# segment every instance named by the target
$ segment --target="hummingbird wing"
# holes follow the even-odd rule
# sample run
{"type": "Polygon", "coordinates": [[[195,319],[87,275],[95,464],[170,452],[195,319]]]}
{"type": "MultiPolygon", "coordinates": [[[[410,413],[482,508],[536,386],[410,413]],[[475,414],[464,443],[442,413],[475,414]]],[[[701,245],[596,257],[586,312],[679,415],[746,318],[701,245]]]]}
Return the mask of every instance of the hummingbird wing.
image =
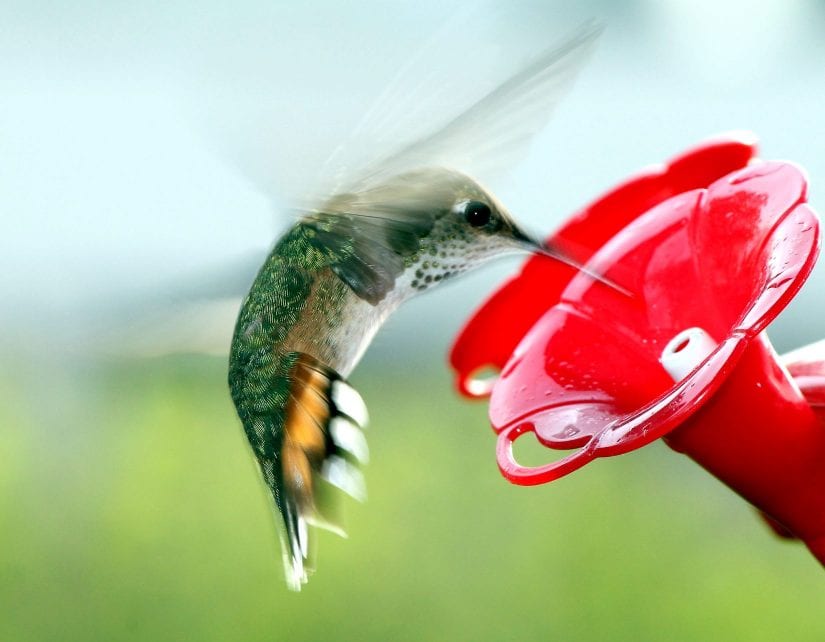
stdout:
{"type": "Polygon", "coordinates": [[[450,166],[488,184],[511,168],[528,147],[529,140],[544,127],[590,53],[601,29],[589,22],[560,42],[556,16],[541,7],[514,6],[509,3],[501,7],[464,7],[440,19],[436,30],[420,36],[415,49],[402,41],[371,39],[347,54],[347,61],[358,61],[346,68],[312,69],[312,77],[294,81],[297,70],[288,67],[309,63],[300,56],[279,68],[255,71],[257,61],[246,61],[250,72],[223,80],[233,93],[227,98],[224,86],[206,85],[193,95],[192,116],[221,155],[279,204],[310,211],[337,193],[358,191],[390,175],[424,166],[450,166]]]}
{"type": "Polygon", "coordinates": [[[514,158],[525,151],[534,134],[543,127],[564,90],[569,86],[601,31],[595,24],[587,24],[567,40],[544,51],[528,64],[467,107],[462,112],[423,136],[370,163],[353,179],[344,179],[345,172],[338,172],[337,192],[317,211],[308,216],[317,230],[317,240],[339,257],[332,269],[362,298],[375,305],[392,289],[396,277],[404,270],[404,258],[418,250],[418,240],[432,228],[433,218],[422,215],[439,196],[432,191],[450,187],[432,180],[422,182],[426,189],[415,189],[416,181],[411,180],[422,167],[433,166],[456,167],[477,177],[491,176],[513,163],[514,158]]]}
{"type": "MultiPolygon", "coordinates": [[[[409,58],[347,136],[338,134],[339,146],[320,150],[321,144],[289,145],[298,126],[287,118],[290,131],[280,129],[282,119],[271,111],[271,104],[289,105],[277,74],[254,76],[255,85],[244,91],[239,78],[233,75],[231,100],[204,92],[208,84],[193,94],[193,113],[203,132],[222,156],[274,200],[291,207],[298,215],[323,218],[331,245],[342,248],[351,237],[358,248],[335,271],[365,300],[380,300],[400,269],[385,250],[398,244],[415,249],[416,234],[429,221],[413,221],[403,212],[389,208],[390,197],[372,189],[388,176],[422,166],[438,165],[456,168],[486,183],[505,173],[528,148],[531,137],[542,128],[589,55],[601,29],[589,23],[562,42],[548,45],[549,16],[521,16],[510,6],[506,18],[487,10],[465,9],[457,12],[428,38],[423,38],[418,52],[409,58]],[[514,26],[514,38],[505,33],[507,24],[514,26]],[[369,267],[384,265],[384,270],[369,267]]],[[[236,270],[238,278],[232,291],[208,291],[197,283],[195,296],[175,294],[172,307],[165,293],[156,302],[140,300],[128,314],[131,337],[114,336],[105,349],[130,354],[158,354],[183,351],[225,352],[229,342],[228,319],[257,271],[245,264],[236,270]]],[[[333,94],[328,113],[338,114],[333,94]]],[[[191,284],[179,283],[181,291],[191,284]]],[[[218,281],[208,274],[209,284],[218,281]]]]}
{"type": "MultiPolygon", "coordinates": [[[[602,29],[596,22],[589,22],[563,41],[546,47],[497,85],[483,92],[453,115],[441,120],[433,117],[428,128],[417,122],[414,128],[421,134],[392,151],[374,158],[360,169],[347,171],[339,169],[335,189],[355,192],[379,183],[388,177],[413,169],[428,166],[439,166],[455,168],[484,182],[492,181],[510,169],[527,150],[532,139],[548,122],[555,108],[571,85],[592,51],[602,29]]],[[[408,102],[416,102],[414,95],[405,97],[408,102]]],[[[452,70],[455,76],[460,70],[452,70]]]]}
{"type": "MultiPolygon", "coordinates": [[[[505,171],[528,147],[531,137],[543,127],[591,51],[601,29],[589,23],[562,42],[548,47],[534,36],[521,38],[524,42],[504,42],[498,22],[488,14],[460,12],[430,38],[401,70],[355,129],[315,170],[301,161],[301,150],[291,150],[283,155],[296,160],[290,164],[317,178],[300,181],[294,173],[288,177],[298,191],[290,200],[303,205],[297,209],[323,220],[328,244],[343,249],[351,238],[354,251],[343,254],[336,271],[364,300],[377,301],[388,291],[401,268],[387,250],[405,246],[414,252],[419,232],[431,222],[412,219],[403,208],[392,208],[392,196],[373,189],[387,177],[424,165],[452,166],[486,182],[505,171]],[[447,46],[468,34],[479,44],[470,52],[475,63],[453,55],[454,64],[445,64],[447,46]],[[513,70],[514,61],[521,57],[530,59],[513,70]],[[316,213],[320,203],[325,202],[323,215],[316,213]]],[[[213,319],[229,317],[255,270],[245,268],[235,290],[179,302],[170,314],[166,297],[154,318],[143,319],[135,333],[139,341],[112,340],[111,350],[141,353],[192,350],[226,351],[228,332],[202,337],[204,327],[230,327],[213,319]],[[182,326],[200,328],[197,332],[175,331],[182,326]],[[221,297],[214,306],[210,299],[221,297]]],[[[263,171],[248,171],[271,195],[284,197],[286,181],[260,179],[263,171]]]]}

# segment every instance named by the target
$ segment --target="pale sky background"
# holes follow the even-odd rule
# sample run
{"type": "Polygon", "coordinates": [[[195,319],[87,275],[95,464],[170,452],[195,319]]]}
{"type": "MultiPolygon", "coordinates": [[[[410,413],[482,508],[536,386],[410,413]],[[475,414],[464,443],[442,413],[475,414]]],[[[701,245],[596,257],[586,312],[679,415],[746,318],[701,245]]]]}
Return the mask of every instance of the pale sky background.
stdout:
{"type": "MultiPolygon", "coordinates": [[[[202,330],[204,346],[229,335],[235,307],[227,298],[241,295],[288,216],[282,213],[286,192],[350,131],[395,74],[462,5],[440,1],[396,2],[212,3],[6,2],[0,6],[0,317],[8,350],[77,341],[80,336],[143,323],[141,315],[167,314],[186,295],[224,300],[179,323],[188,336],[202,330]]],[[[528,227],[546,234],[568,214],[641,167],[663,160],[706,137],[731,129],[750,129],[760,136],[763,157],[795,160],[809,171],[812,207],[825,212],[825,29],[825,4],[811,0],[620,2],[604,0],[578,3],[524,2],[489,3],[477,13],[496,17],[501,42],[493,43],[459,27],[444,49],[443,68],[456,76],[445,105],[471,91],[484,63],[509,67],[509,47],[518,52],[545,36],[549,44],[593,16],[607,26],[596,52],[546,130],[534,141],[530,154],[493,188],[528,227]]],[[[376,341],[374,360],[388,359],[403,344],[420,354],[442,353],[464,318],[519,263],[510,259],[411,303],[376,341]]],[[[773,327],[774,341],[782,351],[824,337],[825,267],[818,266],[804,291],[773,327]]]]}

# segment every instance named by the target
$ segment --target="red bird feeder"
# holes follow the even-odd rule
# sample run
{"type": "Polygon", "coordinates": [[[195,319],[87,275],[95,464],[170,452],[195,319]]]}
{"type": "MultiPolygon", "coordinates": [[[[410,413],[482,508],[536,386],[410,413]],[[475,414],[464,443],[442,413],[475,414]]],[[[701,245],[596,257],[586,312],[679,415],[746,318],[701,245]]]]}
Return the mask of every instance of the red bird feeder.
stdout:
{"type": "Polygon", "coordinates": [[[754,160],[754,141],[741,137],[708,142],[669,163],[630,180],[572,218],[552,239],[558,246],[581,248],[578,259],[628,292],[623,293],[561,264],[536,256],[477,312],[456,341],[451,356],[459,390],[472,397],[491,392],[490,419],[498,435],[497,458],[502,474],[513,483],[528,485],[550,482],[597,458],[627,453],[659,438],[697,462],[762,511],[777,532],[803,540],[820,562],[825,562],[825,348],[813,347],[790,354],[784,367],[763,331],[800,289],[815,263],[819,247],[818,217],[806,204],[806,180],[800,169],[789,163],[754,160]],[[514,459],[512,442],[529,431],[547,448],[572,451],[565,458],[539,467],[524,467],[514,459]],[[492,384],[472,380],[473,373],[486,366],[501,368],[501,376],[492,384]]]}

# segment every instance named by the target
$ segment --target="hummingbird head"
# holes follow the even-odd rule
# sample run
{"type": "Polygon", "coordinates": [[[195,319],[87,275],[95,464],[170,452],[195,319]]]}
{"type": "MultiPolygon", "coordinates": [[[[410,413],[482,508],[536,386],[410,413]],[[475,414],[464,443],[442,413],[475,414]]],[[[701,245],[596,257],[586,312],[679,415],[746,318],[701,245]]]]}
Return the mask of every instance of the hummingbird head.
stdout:
{"type": "Polygon", "coordinates": [[[499,201],[475,180],[457,171],[437,168],[415,172],[414,176],[404,176],[409,185],[406,196],[408,205],[417,204],[417,216],[432,223],[420,236],[418,251],[410,256],[407,263],[411,293],[422,291],[504,254],[526,251],[544,253],[549,252],[542,243],[528,234],[517,224],[499,201]]]}
{"type": "Polygon", "coordinates": [[[368,187],[339,194],[304,220],[304,224],[311,228],[312,240],[320,250],[330,256],[331,269],[360,297],[375,305],[393,293],[389,300],[396,303],[504,254],[527,251],[548,255],[581,269],[580,265],[560,251],[549,248],[519,227],[499,201],[475,180],[457,171],[443,168],[424,168],[392,176],[368,187]]]}

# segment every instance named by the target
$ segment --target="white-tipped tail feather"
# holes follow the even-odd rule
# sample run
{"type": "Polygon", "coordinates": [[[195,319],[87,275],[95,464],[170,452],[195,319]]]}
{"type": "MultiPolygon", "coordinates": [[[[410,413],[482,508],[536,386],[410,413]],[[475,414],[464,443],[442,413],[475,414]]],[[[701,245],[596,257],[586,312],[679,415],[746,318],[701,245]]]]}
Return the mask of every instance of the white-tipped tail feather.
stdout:
{"type": "Polygon", "coordinates": [[[353,420],[355,424],[365,429],[369,420],[367,408],[359,393],[351,386],[341,380],[333,381],[331,389],[331,396],[338,413],[345,415],[353,420]]]}
{"type": "Polygon", "coordinates": [[[367,464],[369,460],[369,450],[367,441],[361,429],[354,424],[349,418],[337,417],[330,420],[330,434],[336,446],[354,456],[360,464],[367,464]]]}
{"type": "Polygon", "coordinates": [[[362,428],[367,420],[366,407],[358,392],[340,378],[338,374],[309,355],[300,354],[290,372],[290,384],[280,459],[281,481],[273,489],[284,519],[285,535],[283,539],[286,581],[291,589],[298,591],[312,570],[311,558],[314,550],[313,527],[321,527],[341,535],[346,535],[339,521],[331,488],[336,488],[360,501],[366,498],[364,477],[358,467],[369,460],[369,450],[362,428]]]}

